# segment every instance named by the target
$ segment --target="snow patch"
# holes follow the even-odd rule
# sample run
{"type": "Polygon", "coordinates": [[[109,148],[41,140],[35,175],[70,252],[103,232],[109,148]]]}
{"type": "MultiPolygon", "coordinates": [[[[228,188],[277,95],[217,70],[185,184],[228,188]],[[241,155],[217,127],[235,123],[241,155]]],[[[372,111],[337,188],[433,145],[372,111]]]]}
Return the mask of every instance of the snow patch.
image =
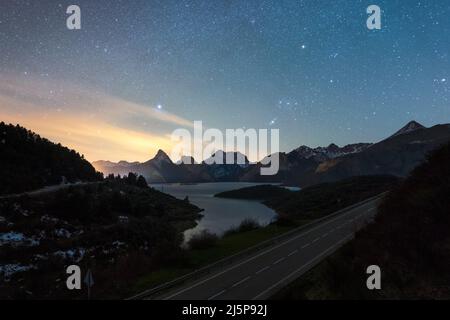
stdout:
{"type": "Polygon", "coordinates": [[[73,261],[78,262],[82,260],[85,254],[86,250],[83,248],[74,248],[76,249],[71,249],[64,251],[60,250],[53,253],[54,256],[57,256],[62,258],[65,259],[73,261]]]}
{"type": "Polygon", "coordinates": [[[5,264],[7,265],[0,265],[0,275],[4,277],[6,279],[8,279],[13,275],[20,272],[24,272],[32,269],[36,269],[36,266],[32,265],[11,264],[10,264],[5,264]]]}
{"type": "Polygon", "coordinates": [[[30,238],[26,237],[23,233],[11,232],[7,232],[9,233],[0,233],[0,246],[6,245],[10,245],[14,247],[23,246],[36,246],[40,244],[39,240],[34,238],[30,238]]]}
{"type": "Polygon", "coordinates": [[[71,232],[70,232],[67,230],[63,228],[59,228],[54,231],[55,235],[60,238],[70,238],[72,236],[71,232]]]}

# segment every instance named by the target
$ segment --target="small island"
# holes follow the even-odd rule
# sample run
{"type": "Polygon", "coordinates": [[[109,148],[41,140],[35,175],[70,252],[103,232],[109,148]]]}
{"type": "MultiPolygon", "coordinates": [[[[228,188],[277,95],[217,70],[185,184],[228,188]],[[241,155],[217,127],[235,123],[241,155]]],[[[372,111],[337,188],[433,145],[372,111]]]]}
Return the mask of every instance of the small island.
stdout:
{"type": "Polygon", "coordinates": [[[293,193],[293,192],[283,187],[267,184],[269,185],[262,185],[247,187],[229,191],[222,192],[214,195],[215,197],[224,198],[242,199],[249,200],[258,200],[263,201],[272,198],[283,196],[293,193]]]}
{"type": "Polygon", "coordinates": [[[218,197],[234,199],[257,200],[276,211],[278,215],[278,220],[289,221],[294,223],[309,221],[321,218],[336,211],[391,189],[399,183],[401,179],[397,177],[388,175],[375,175],[371,176],[359,176],[346,179],[340,181],[320,184],[304,188],[299,191],[291,191],[284,187],[273,185],[261,185],[243,188],[220,193],[214,196],[218,197]]]}

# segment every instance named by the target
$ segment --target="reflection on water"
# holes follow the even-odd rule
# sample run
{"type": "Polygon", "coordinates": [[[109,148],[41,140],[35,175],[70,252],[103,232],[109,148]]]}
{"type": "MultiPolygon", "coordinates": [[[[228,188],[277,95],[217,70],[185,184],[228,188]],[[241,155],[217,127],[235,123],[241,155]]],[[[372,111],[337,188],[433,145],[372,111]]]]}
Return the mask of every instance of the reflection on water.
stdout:
{"type": "Polygon", "coordinates": [[[266,225],[272,221],[276,216],[275,211],[256,201],[215,198],[214,194],[221,192],[252,186],[259,185],[257,183],[231,182],[223,183],[220,182],[216,183],[186,184],[151,184],[156,189],[172,195],[180,199],[184,199],[187,195],[191,203],[203,209],[203,213],[204,217],[198,221],[198,225],[194,228],[185,231],[185,241],[189,240],[191,236],[205,229],[220,236],[227,230],[240,224],[245,219],[250,218],[258,222],[262,225],[266,225]]]}

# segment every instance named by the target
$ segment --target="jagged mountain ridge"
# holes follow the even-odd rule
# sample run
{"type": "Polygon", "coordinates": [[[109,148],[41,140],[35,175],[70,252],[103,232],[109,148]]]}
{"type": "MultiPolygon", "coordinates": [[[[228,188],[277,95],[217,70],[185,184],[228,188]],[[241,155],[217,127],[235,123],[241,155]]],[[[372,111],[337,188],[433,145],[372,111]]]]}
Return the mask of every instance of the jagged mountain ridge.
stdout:
{"type": "Polygon", "coordinates": [[[198,163],[191,157],[182,157],[190,160],[194,164],[186,164],[190,161],[175,164],[161,149],[154,158],[144,163],[131,163],[122,161],[116,164],[109,162],[94,162],[94,167],[106,174],[126,174],[130,171],[143,175],[149,183],[162,182],[205,182],[228,181],[269,182],[280,182],[296,185],[305,186],[322,182],[334,181],[353,176],[377,174],[389,174],[397,176],[406,176],[415,166],[421,162],[429,151],[450,140],[450,125],[439,125],[427,128],[415,121],[411,121],[391,136],[377,143],[356,143],[340,147],[334,144],[324,147],[311,148],[307,146],[301,146],[287,153],[279,152],[280,166],[279,172],[273,176],[260,176],[261,162],[251,164],[244,155],[235,153],[231,156],[236,160],[239,155],[244,158],[244,164],[225,164],[226,152],[218,151],[219,157],[223,157],[224,164],[215,164],[209,165],[204,162],[198,163]]]}
{"type": "Polygon", "coordinates": [[[295,182],[304,185],[310,185],[318,183],[336,181],[348,177],[366,175],[392,175],[402,177],[406,176],[418,165],[424,160],[428,153],[446,143],[450,140],[450,124],[437,125],[427,128],[420,125],[411,130],[412,126],[409,123],[395,134],[386,139],[374,144],[361,152],[340,157],[322,162],[314,172],[310,172],[300,177],[295,177],[295,182]]]}
{"type": "MultiPolygon", "coordinates": [[[[173,163],[169,156],[162,150],[159,149],[155,157],[143,163],[135,162],[120,161],[116,163],[108,161],[99,161],[93,162],[94,167],[105,174],[126,175],[131,171],[144,176],[149,183],[172,182],[179,182],[183,183],[190,182],[235,181],[247,180],[252,177],[250,180],[257,180],[262,179],[257,177],[253,178],[253,174],[259,176],[260,163],[251,163],[244,154],[237,152],[226,152],[219,150],[206,160],[198,164],[193,157],[188,156],[184,156],[177,163],[173,163]],[[213,163],[213,159],[221,159],[222,164],[213,163]],[[231,164],[227,164],[227,156],[235,162],[231,164]],[[239,165],[236,159],[241,159],[239,165]]],[[[371,145],[364,143],[360,143],[346,146],[341,148],[334,144],[327,147],[310,148],[306,146],[302,146],[288,153],[280,153],[280,160],[283,169],[288,169],[292,167],[301,166],[308,168],[311,166],[315,166],[321,161],[349,153],[358,152],[371,145]]],[[[281,175],[262,177],[263,181],[280,181],[286,178],[284,174],[281,175]]]]}
{"type": "Polygon", "coordinates": [[[412,132],[417,130],[426,129],[426,127],[415,121],[410,121],[410,122],[398,131],[391,136],[392,137],[412,132]]]}

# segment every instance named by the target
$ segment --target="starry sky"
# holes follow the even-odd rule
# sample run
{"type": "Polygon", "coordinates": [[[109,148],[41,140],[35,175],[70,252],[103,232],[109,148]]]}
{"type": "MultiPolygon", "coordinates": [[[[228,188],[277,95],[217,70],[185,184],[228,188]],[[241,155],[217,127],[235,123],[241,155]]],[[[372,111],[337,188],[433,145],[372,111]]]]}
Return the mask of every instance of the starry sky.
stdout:
{"type": "Polygon", "coordinates": [[[333,142],[340,145],[357,142],[374,142],[386,137],[413,119],[427,126],[450,122],[450,2],[446,0],[276,0],[207,0],[203,1],[173,0],[87,0],[53,1],[9,0],[0,3],[0,120],[21,124],[53,140],[77,149],[89,160],[148,160],[160,148],[171,148],[170,133],[176,128],[192,126],[192,121],[201,120],[209,128],[280,128],[280,150],[289,151],[301,145],[325,146],[333,142]],[[82,29],[74,31],[66,28],[66,8],[72,4],[80,5],[82,29]],[[382,8],[382,30],[368,30],[366,8],[373,3],[382,8]]]}

